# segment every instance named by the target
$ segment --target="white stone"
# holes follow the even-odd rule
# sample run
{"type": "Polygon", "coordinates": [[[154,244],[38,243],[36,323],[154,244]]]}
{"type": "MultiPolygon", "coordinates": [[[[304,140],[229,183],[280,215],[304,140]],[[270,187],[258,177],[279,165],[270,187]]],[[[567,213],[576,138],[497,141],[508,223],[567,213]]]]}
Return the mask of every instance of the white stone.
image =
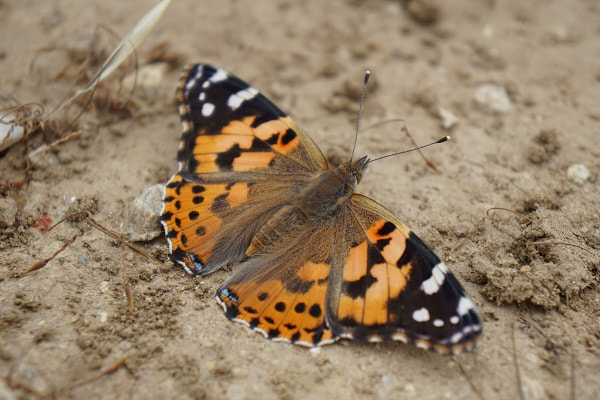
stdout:
{"type": "Polygon", "coordinates": [[[132,241],[149,241],[159,236],[162,230],[159,220],[163,206],[162,199],[164,192],[164,185],[158,184],[144,190],[138,197],[129,204],[127,214],[124,230],[128,235],[128,239],[132,241]]]}
{"type": "Polygon", "coordinates": [[[568,167],[567,172],[567,176],[569,180],[580,186],[582,186],[589,179],[590,173],[586,166],[582,164],[573,164],[568,167]]]}
{"type": "Polygon", "coordinates": [[[18,209],[16,201],[10,198],[0,198],[0,227],[9,227],[13,226],[16,219],[17,209],[18,209]]]}
{"type": "Polygon", "coordinates": [[[22,139],[24,134],[24,127],[16,123],[9,123],[17,117],[10,113],[7,115],[5,115],[0,123],[0,151],[5,149],[11,146],[15,143],[22,139]]]}
{"type": "Polygon", "coordinates": [[[477,102],[489,110],[501,113],[506,113],[510,112],[512,105],[511,101],[506,91],[502,86],[494,84],[483,84],[478,87],[474,93],[474,97],[477,102]]]}
{"type": "Polygon", "coordinates": [[[455,114],[451,112],[451,111],[443,107],[439,107],[438,110],[438,114],[441,120],[441,124],[442,128],[446,130],[450,130],[452,128],[458,123],[458,119],[455,114]]]}

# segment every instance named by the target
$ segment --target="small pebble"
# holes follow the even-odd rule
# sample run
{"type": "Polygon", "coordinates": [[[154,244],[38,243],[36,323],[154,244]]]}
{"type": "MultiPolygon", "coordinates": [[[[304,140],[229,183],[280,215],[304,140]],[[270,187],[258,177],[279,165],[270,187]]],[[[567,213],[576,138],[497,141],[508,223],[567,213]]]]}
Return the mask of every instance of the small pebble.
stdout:
{"type": "Polygon", "coordinates": [[[441,120],[441,124],[443,129],[448,130],[452,129],[458,122],[458,118],[452,112],[445,108],[441,107],[438,108],[438,113],[439,117],[441,120]]]}
{"type": "Polygon", "coordinates": [[[483,84],[478,87],[475,92],[474,97],[479,104],[492,111],[503,113],[508,113],[512,107],[511,101],[505,89],[501,86],[494,84],[483,84]]]}
{"type": "Polygon", "coordinates": [[[567,170],[567,176],[569,180],[580,186],[584,185],[588,179],[590,175],[590,173],[586,166],[581,164],[574,164],[569,166],[567,170]]]}
{"type": "Polygon", "coordinates": [[[0,198],[0,227],[12,227],[15,223],[17,211],[17,205],[16,201],[10,198],[0,198]]]}
{"type": "Polygon", "coordinates": [[[5,149],[11,146],[15,143],[22,139],[24,134],[24,127],[15,123],[5,122],[3,121],[11,121],[12,118],[17,118],[12,115],[8,113],[8,116],[4,116],[0,122],[0,151],[5,149]]]}
{"type": "Polygon", "coordinates": [[[158,184],[144,190],[142,194],[135,199],[129,205],[124,230],[128,235],[128,239],[132,241],[148,241],[157,237],[161,234],[162,230],[159,220],[163,205],[162,200],[164,189],[164,185],[158,184]]]}

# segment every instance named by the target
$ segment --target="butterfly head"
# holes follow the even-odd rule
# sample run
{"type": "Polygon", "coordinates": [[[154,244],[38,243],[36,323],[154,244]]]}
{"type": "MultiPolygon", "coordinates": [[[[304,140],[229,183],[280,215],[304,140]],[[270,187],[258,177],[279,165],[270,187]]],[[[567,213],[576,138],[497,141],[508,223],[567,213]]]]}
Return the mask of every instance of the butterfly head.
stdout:
{"type": "Polygon", "coordinates": [[[345,185],[354,189],[358,183],[362,180],[363,173],[365,170],[370,160],[369,160],[368,156],[363,156],[362,158],[340,165],[336,170],[337,174],[345,185]]]}

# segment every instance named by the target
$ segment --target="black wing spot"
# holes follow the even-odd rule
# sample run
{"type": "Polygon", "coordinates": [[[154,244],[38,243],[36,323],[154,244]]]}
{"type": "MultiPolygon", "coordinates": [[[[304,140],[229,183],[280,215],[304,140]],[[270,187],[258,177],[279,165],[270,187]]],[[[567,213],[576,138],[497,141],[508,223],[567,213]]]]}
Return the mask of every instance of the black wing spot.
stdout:
{"type": "Polygon", "coordinates": [[[241,147],[237,143],[225,152],[219,153],[215,161],[218,167],[222,170],[227,170],[231,169],[234,161],[237,158],[241,155],[241,147]]]}
{"type": "Polygon", "coordinates": [[[192,192],[195,194],[201,193],[205,191],[205,187],[200,185],[193,185],[192,188],[192,192]]]}
{"type": "Polygon", "coordinates": [[[273,329],[269,331],[268,336],[269,339],[272,339],[280,336],[280,331],[277,329],[273,329]]]}
{"type": "Polygon", "coordinates": [[[303,313],[305,311],[306,307],[305,303],[301,302],[295,306],[294,311],[297,313],[303,313]]]}
{"type": "Polygon", "coordinates": [[[200,226],[196,229],[196,233],[198,236],[202,236],[206,234],[206,228],[204,226],[200,226]]]}
{"type": "Polygon", "coordinates": [[[192,200],[195,205],[200,204],[204,201],[204,197],[202,196],[194,196],[192,200]]]}
{"type": "Polygon", "coordinates": [[[237,317],[239,314],[239,310],[237,306],[233,305],[227,307],[226,315],[229,319],[233,319],[237,317]]]}
{"type": "Polygon", "coordinates": [[[380,236],[384,236],[389,234],[395,230],[396,228],[396,226],[391,222],[387,221],[377,232],[378,235],[380,236]]]}
{"type": "Polygon", "coordinates": [[[323,335],[323,330],[320,330],[314,334],[312,339],[314,344],[320,343],[323,335]]]}
{"type": "Polygon", "coordinates": [[[266,316],[264,316],[263,319],[270,324],[274,324],[274,320],[270,317],[266,316]]]}
{"type": "Polygon", "coordinates": [[[315,304],[311,306],[309,310],[309,314],[315,318],[321,317],[320,316],[322,311],[320,306],[317,304],[315,304]]]}
{"type": "Polygon", "coordinates": [[[297,136],[295,132],[291,129],[288,129],[281,139],[282,144],[285,145],[286,145],[292,141],[297,136]]]}
{"type": "Polygon", "coordinates": [[[385,239],[381,239],[376,242],[376,247],[379,251],[383,251],[387,245],[391,242],[391,238],[387,238],[385,239]]]}
{"type": "Polygon", "coordinates": [[[186,235],[182,233],[180,239],[183,245],[183,246],[187,246],[187,239],[186,235]]]}
{"type": "Polygon", "coordinates": [[[349,281],[345,282],[344,287],[346,293],[353,299],[360,297],[364,298],[369,287],[375,283],[378,280],[369,273],[368,273],[362,277],[358,280],[354,281],[349,281]]]}
{"type": "Polygon", "coordinates": [[[175,220],[174,220],[177,227],[181,228],[181,220],[177,217],[175,217],[175,220]]]}
{"type": "Polygon", "coordinates": [[[243,308],[243,310],[251,314],[258,314],[258,312],[254,309],[251,307],[247,306],[243,308]]]}
{"type": "Polygon", "coordinates": [[[277,144],[278,142],[279,137],[279,133],[274,133],[276,134],[271,135],[268,139],[264,140],[264,142],[270,145],[277,144]]]}
{"type": "Polygon", "coordinates": [[[194,220],[196,220],[199,216],[199,212],[195,211],[190,211],[188,214],[188,218],[193,221],[194,220]]]}
{"type": "Polygon", "coordinates": [[[378,264],[386,263],[387,262],[377,247],[377,246],[373,245],[369,243],[367,251],[367,266],[368,270],[375,265],[378,264]]]}
{"type": "Polygon", "coordinates": [[[260,293],[257,297],[259,301],[263,301],[267,299],[269,295],[267,294],[269,293],[264,292],[262,293],[260,293]]]}
{"type": "Polygon", "coordinates": [[[173,213],[169,211],[170,212],[165,212],[165,213],[161,215],[160,219],[163,221],[167,221],[171,219],[172,218],[174,214],[173,213]]]}
{"type": "Polygon", "coordinates": [[[284,312],[286,308],[286,306],[284,302],[279,302],[275,304],[275,310],[279,312],[284,312]]]}
{"type": "Polygon", "coordinates": [[[175,205],[175,207],[178,211],[181,207],[181,202],[178,200],[177,200],[174,205],[175,205]]]}

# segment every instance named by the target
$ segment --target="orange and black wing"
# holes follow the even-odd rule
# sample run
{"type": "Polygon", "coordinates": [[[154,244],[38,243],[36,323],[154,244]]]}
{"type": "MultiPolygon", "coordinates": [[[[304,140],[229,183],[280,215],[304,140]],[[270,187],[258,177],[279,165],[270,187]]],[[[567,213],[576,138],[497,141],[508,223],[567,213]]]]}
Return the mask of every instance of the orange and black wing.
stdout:
{"type": "Polygon", "coordinates": [[[283,112],[251,86],[221,69],[200,64],[187,67],[182,74],[177,90],[177,100],[183,128],[183,133],[178,152],[179,171],[166,184],[163,211],[161,217],[173,259],[193,274],[208,273],[223,265],[241,261],[254,233],[280,208],[288,203],[313,172],[327,168],[327,162],[313,141],[283,112]]]}
{"type": "Polygon", "coordinates": [[[343,214],[340,224],[344,229],[342,245],[337,246],[333,258],[332,271],[327,296],[326,322],[335,335],[360,341],[378,341],[397,340],[442,353],[455,353],[473,348],[482,330],[482,323],[473,303],[457,280],[444,264],[421,240],[384,207],[364,196],[355,194],[351,199],[347,212],[343,214]]]}
{"type": "Polygon", "coordinates": [[[327,325],[325,318],[325,304],[330,276],[335,233],[334,221],[330,220],[313,226],[287,229],[285,239],[276,246],[270,246],[241,263],[230,278],[217,290],[217,300],[223,307],[228,318],[241,323],[263,334],[270,339],[308,346],[316,346],[334,342],[338,337],[327,325]]]}

